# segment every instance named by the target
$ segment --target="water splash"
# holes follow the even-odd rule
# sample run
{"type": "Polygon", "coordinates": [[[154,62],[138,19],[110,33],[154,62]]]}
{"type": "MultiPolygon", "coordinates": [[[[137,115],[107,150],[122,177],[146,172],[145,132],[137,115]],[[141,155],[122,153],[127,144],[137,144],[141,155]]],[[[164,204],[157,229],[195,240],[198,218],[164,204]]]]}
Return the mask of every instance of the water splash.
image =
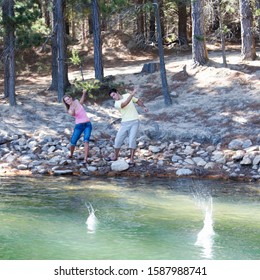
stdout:
{"type": "Polygon", "coordinates": [[[198,233],[196,242],[195,243],[196,246],[200,246],[202,249],[202,254],[205,258],[210,259],[212,259],[213,255],[213,251],[214,237],[215,234],[213,226],[213,217],[212,212],[213,214],[213,207],[212,198],[211,196],[208,202],[206,206],[205,204],[203,209],[205,217],[204,219],[204,223],[203,227],[199,233],[198,233]]]}
{"type": "Polygon", "coordinates": [[[197,240],[196,238],[195,246],[197,246],[201,247],[202,251],[202,256],[208,259],[212,259],[214,257],[213,256],[214,235],[215,235],[213,224],[214,226],[213,217],[213,199],[211,193],[212,189],[208,187],[203,184],[196,183],[193,181],[192,193],[199,208],[201,208],[203,212],[204,216],[203,227],[199,232],[197,235],[197,240]]]}
{"type": "Polygon", "coordinates": [[[95,233],[97,227],[98,221],[97,217],[95,216],[95,212],[96,212],[93,207],[91,203],[87,202],[89,203],[85,203],[86,206],[88,210],[89,214],[87,219],[86,222],[88,233],[95,233]]]}

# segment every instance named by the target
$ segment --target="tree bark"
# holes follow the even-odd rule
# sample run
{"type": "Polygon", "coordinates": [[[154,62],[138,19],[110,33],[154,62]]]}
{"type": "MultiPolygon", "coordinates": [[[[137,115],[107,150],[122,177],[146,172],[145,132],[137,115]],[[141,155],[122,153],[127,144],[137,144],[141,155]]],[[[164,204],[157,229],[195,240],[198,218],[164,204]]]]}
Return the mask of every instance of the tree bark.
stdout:
{"type": "Polygon", "coordinates": [[[52,59],[52,80],[49,90],[56,91],[58,90],[58,63],[57,59],[58,55],[57,36],[57,17],[56,4],[57,0],[55,0],[53,5],[53,21],[52,34],[51,41],[52,59]]]}
{"type": "Polygon", "coordinates": [[[89,31],[89,35],[92,36],[94,32],[93,28],[94,30],[93,23],[93,12],[90,12],[88,16],[89,31]]]}
{"type": "Polygon", "coordinates": [[[192,1],[192,58],[195,65],[204,65],[207,63],[208,59],[208,55],[205,42],[204,25],[204,15],[203,10],[204,4],[204,0],[199,0],[195,1],[192,1]]]}
{"type": "Polygon", "coordinates": [[[4,24],[4,45],[5,43],[4,50],[5,53],[4,58],[5,65],[4,69],[5,73],[5,78],[4,89],[5,97],[9,97],[9,103],[12,107],[16,105],[15,89],[15,27],[13,19],[15,15],[14,14],[14,0],[4,0],[2,3],[3,18],[4,24]]]}
{"type": "Polygon", "coordinates": [[[39,0],[39,4],[41,8],[42,16],[44,19],[46,26],[49,27],[51,26],[50,13],[48,9],[48,1],[44,0],[41,0],[40,2],[39,0]]]}
{"type": "Polygon", "coordinates": [[[4,32],[3,36],[4,50],[2,60],[3,60],[4,70],[4,97],[7,98],[9,97],[9,86],[8,88],[9,82],[9,66],[8,59],[9,45],[9,41],[7,31],[8,10],[8,1],[6,0],[2,2],[2,13],[4,32]]]}
{"type": "Polygon", "coordinates": [[[157,0],[158,4],[160,19],[160,26],[161,34],[162,38],[165,38],[165,31],[164,16],[164,0],[159,0],[159,1],[157,0]]]}
{"type": "MultiPolygon", "coordinates": [[[[260,16],[259,14],[257,18],[258,26],[257,30],[258,32],[258,41],[260,38],[260,16]]],[[[256,9],[260,10],[260,0],[256,0],[255,3],[256,5],[256,9]]]]}
{"type": "Polygon", "coordinates": [[[220,26],[220,17],[223,15],[219,13],[221,12],[220,11],[219,6],[221,6],[221,2],[223,1],[220,0],[215,0],[212,4],[212,22],[210,28],[211,31],[216,31],[220,26]]]}
{"type": "Polygon", "coordinates": [[[255,40],[253,32],[253,18],[252,9],[251,5],[250,0],[240,0],[240,10],[241,30],[241,41],[242,39],[241,46],[241,52],[242,60],[254,60],[256,57],[255,40]]]}
{"type": "Polygon", "coordinates": [[[65,32],[65,27],[64,12],[66,4],[66,0],[55,0],[53,8],[53,24],[52,47],[52,82],[48,90],[53,90],[58,92],[58,100],[60,103],[64,94],[65,90],[70,84],[68,77],[68,64],[66,63],[67,59],[67,46],[65,32]]]}
{"type": "Polygon", "coordinates": [[[223,64],[224,67],[227,67],[226,53],[225,44],[225,38],[223,30],[223,23],[221,9],[221,0],[218,0],[217,5],[218,22],[219,27],[220,31],[221,41],[222,52],[223,64]]]}
{"type": "MultiPolygon", "coordinates": [[[[136,37],[138,41],[138,43],[141,47],[145,42],[145,32],[144,19],[144,15],[142,9],[138,9],[138,12],[136,16],[136,37]]],[[[138,7],[142,7],[143,3],[143,0],[137,0],[136,3],[138,7]]]]}
{"type": "Polygon", "coordinates": [[[179,2],[178,3],[178,36],[179,44],[182,45],[188,45],[187,32],[187,9],[186,2],[181,2],[183,1],[179,2]]]}
{"type": "Polygon", "coordinates": [[[95,79],[102,81],[104,77],[103,70],[102,52],[102,48],[101,31],[100,24],[99,7],[98,0],[93,0],[92,3],[93,23],[93,27],[94,35],[93,33],[94,47],[94,59],[95,75],[95,79]]]}
{"type": "Polygon", "coordinates": [[[149,28],[149,41],[152,42],[156,42],[155,33],[155,15],[154,10],[153,8],[150,12],[149,28]]]}
{"type": "Polygon", "coordinates": [[[64,80],[65,74],[64,70],[65,66],[65,32],[64,11],[64,0],[57,0],[56,4],[57,6],[57,35],[58,55],[58,102],[61,102],[64,95],[65,89],[65,78],[64,80]]]}
{"type": "Polygon", "coordinates": [[[159,7],[157,0],[153,0],[153,4],[155,9],[156,20],[157,24],[157,31],[158,39],[157,37],[159,50],[160,64],[160,70],[162,83],[162,87],[164,99],[164,102],[166,106],[170,106],[172,103],[172,101],[168,91],[168,85],[167,81],[165,65],[164,58],[164,54],[162,38],[160,22],[159,7]]]}

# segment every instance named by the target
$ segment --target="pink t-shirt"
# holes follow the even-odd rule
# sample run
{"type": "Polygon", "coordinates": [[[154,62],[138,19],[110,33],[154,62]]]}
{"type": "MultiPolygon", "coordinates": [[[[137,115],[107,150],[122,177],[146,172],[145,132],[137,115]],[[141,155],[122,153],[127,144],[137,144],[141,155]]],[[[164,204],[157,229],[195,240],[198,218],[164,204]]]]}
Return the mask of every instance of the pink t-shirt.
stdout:
{"type": "Polygon", "coordinates": [[[75,123],[77,124],[81,123],[90,122],[90,118],[88,117],[86,112],[84,108],[80,103],[81,102],[77,101],[77,109],[76,107],[74,118],[75,116],[75,123]]]}

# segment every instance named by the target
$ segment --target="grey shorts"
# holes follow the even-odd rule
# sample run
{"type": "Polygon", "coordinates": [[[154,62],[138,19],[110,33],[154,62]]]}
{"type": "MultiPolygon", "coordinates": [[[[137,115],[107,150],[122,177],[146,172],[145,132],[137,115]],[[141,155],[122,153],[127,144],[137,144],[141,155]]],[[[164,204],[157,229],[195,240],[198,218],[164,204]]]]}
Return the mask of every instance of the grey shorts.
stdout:
{"type": "Polygon", "coordinates": [[[120,148],[122,145],[126,137],[129,137],[129,148],[134,149],[136,149],[136,138],[139,127],[139,120],[134,120],[132,121],[122,122],[119,130],[117,133],[115,140],[114,148],[120,148]]]}

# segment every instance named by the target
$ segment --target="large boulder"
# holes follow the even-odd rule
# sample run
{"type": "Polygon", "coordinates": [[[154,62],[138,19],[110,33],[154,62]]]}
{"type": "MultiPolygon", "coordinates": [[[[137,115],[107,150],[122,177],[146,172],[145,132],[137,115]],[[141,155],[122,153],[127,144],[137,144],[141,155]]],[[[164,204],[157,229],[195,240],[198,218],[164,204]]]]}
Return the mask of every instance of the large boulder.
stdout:
{"type": "Polygon", "coordinates": [[[129,168],[129,164],[123,159],[118,159],[120,160],[114,161],[111,165],[111,169],[114,171],[123,171],[128,169],[129,168]]]}

